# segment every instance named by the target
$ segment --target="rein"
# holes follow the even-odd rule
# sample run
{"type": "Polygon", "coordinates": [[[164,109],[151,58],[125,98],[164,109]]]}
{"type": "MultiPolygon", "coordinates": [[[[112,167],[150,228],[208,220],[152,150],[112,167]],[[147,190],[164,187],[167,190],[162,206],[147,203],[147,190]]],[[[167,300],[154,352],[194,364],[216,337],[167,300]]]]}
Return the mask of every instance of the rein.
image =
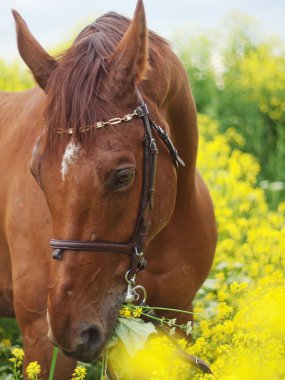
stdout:
{"type": "MultiPolygon", "coordinates": [[[[156,163],[158,151],[156,141],[153,135],[154,130],[158,136],[168,149],[176,168],[180,165],[185,166],[185,164],[178,154],[176,149],[167,133],[160,127],[155,124],[150,118],[148,108],[144,102],[140,92],[137,88],[137,96],[140,104],[132,113],[120,118],[113,118],[108,121],[102,122],[98,122],[93,126],[88,126],[79,131],[84,134],[94,128],[101,128],[108,125],[113,125],[130,121],[135,117],[142,119],[145,132],[143,140],[143,178],[140,202],[137,219],[132,236],[129,242],[125,243],[118,243],[102,241],[92,241],[70,240],[52,239],[49,244],[53,249],[52,257],[57,260],[63,260],[63,255],[65,250],[80,251],[103,252],[108,252],[126,254],[131,257],[129,269],[125,277],[129,287],[134,285],[135,277],[136,273],[146,267],[147,263],[143,253],[144,247],[150,224],[147,218],[148,211],[153,209],[154,199],[155,185],[156,163]]],[[[61,129],[56,132],[60,134],[64,133],[72,135],[74,129],[63,130],[61,129]]]]}

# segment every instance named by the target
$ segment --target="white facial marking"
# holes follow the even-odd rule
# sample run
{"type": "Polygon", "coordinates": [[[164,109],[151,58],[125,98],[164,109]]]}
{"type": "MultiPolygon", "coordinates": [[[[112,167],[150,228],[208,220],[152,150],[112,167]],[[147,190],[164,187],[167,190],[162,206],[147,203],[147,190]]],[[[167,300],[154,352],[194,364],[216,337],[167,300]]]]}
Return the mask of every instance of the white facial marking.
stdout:
{"type": "Polygon", "coordinates": [[[38,147],[38,143],[37,141],[33,148],[32,155],[32,157],[34,157],[37,151],[38,147]]]}
{"type": "Polygon", "coordinates": [[[50,322],[50,318],[49,313],[47,310],[47,315],[48,331],[48,336],[51,341],[55,341],[51,327],[50,322]]]}
{"type": "Polygon", "coordinates": [[[65,178],[66,173],[67,174],[69,166],[70,165],[74,162],[79,155],[80,150],[80,146],[79,144],[75,144],[73,140],[71,140],[66,147],[62,160],[61,165],[61,169],[62,179],[64,182],[65,178]]]}

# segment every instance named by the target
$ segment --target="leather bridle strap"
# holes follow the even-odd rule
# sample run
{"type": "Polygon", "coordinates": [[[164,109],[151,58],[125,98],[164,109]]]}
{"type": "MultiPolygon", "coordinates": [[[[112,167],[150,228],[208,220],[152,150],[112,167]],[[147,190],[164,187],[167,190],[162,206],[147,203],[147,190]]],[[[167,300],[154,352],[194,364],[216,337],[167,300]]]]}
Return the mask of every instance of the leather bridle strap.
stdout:
{"type": "Polygon", "coordinates": [[[145,132],[143,142],[143,176],[140,203],[136,222],[132,237],[128,243],[116,243],[100,241],[61,240],[57,239],[51,239],[50,246],[54,249],[53,254],[53,259],[62,260],[64,250],[101,252],[118,253],[122,253],[131,256],[131,261],[128,275],[130,280],[134,276],[136,272],[142,269],[146,266],[146,261],[143,256],[143,250],[145,246],[146,239],[150,225],[147,217],[148,211],[153,208],[153,200],[155,188],[155,183],[156,161],[158,151],[155,139],[152,133],[153,128],[167,147],[172,158],[176,166],[180,165],[185,166],[184,162],[180,159],[174,146],[166,132],[152,121],[149,116],[149,111],[138,88],[136,90],[137,96],[140,104],[133,113],[136,117],[141,118],[143,122],[145,132]]]}
{"type": "Polygon", "coordinates": [[[140,105],[137,109],[138,116],[142,118],[145,130],[145,133],[143,141],[143,176],[141,196],[137,220],[132,237],[130,241],[136,248],[136,253],[132,256],[129,271],[129,277],[132,278],[134,274],[145,267],[147,263],[143,256],[143,252],[147,235],[150,226],[150,222],[147,222],[147,214],[148,210],[153,208],[153,202],[156,166],[156,162],[158,151],[155,139],[152,134],[149,117],[149,112],[147,107],[138,88],[137,87],[136,92],[140,105]]]}
{"type": "Polygon", "coordinates": [[[134,250],[134,246],[130,244],[118,243],[109,243],[88,241],[72,240],[62,240],[52,239],[50,242],[50,246],[54,249],[53,254],[53,259],[61,259],[63,254],[63,250],[86,251],[95,251],[102,252],[109,251],[119,253],[124,253],[132,257],[134,250]]]}

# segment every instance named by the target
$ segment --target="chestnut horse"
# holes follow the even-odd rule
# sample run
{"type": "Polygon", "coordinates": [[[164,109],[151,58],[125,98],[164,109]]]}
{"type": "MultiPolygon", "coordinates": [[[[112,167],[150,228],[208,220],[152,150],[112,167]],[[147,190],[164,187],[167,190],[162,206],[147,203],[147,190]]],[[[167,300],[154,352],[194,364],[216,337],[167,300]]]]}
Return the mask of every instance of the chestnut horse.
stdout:
{"type": "Polygon", "coordinates": [[[16,23],[18,47],[21,56],[33,74],[39,87],[19,93],[0,93],[1,188],[0,197],[0,315],[16,317],[24,338],[25,364],[37,359],[43,370],[42,379],[47,379],[53,342],[62,350],[57,363],[55,378],[61,380],[69,379],[78,359],[88,362],[97,357],[113,329],[126,292],[125,274],[130,264],[130,257],[110,249],[108,252],[65,249],[62,260],[53,260],[49,243],[51,238],[92,242],[129,243],[136,224],[143,185],[144,154],[143,145],[145,130],[141,119],[135,115],[128,121],[94,129],[96,123],[130,114],[141,102],[137,95],[137,87],[149,109],[150,117],[168,133],[187,166],[176,169],[167,147],[153,130],[158,149],[153,208],[147,210],[147,229],[145,233],[144,254],[148,262],[147,268],[137,274],[137,282],[146,288],[150,305],[192,310],[192,299],[210,271],[216,244],[216,227],[212,204],[208,191],[196,167],[197,141],[196,111],[186,72],[166,41],[154,33],[147,30],[143,3],[139,0],[132,21],[114,13],[108,13],[84,29],[66,52],[56,59],[50,56],[36,40],[19,14],[13,11],[16,23]]]}

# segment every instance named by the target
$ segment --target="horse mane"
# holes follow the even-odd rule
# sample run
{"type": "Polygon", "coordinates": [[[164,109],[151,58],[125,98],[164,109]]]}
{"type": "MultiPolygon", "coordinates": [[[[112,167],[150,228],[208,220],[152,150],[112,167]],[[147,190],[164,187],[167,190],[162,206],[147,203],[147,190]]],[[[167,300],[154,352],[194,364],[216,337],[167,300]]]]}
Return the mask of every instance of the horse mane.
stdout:
{"type": "MultiPolygon", "coordinates": [[[[72,128],[74,136],[80,140],[83,140],[79,129],[110,117],[107,113],[109,106],[108,99],[104,99],[101,89],[108,72],[107,59],[115,50],[117,46],[130,24],[130,20],[114,12],[109,12],[98,19],[93,23],[84,28],[77,37],[70,48],[68,49],[58,57],[59,64],[49,78],[47,88],[47,106],[44,115],[45,124],[48,126],[48,131],[49,139],[54,142],[59,135],[56,130],[63,128],[66,129],[72,128]]],[[[150,31],[149,36],[150,41],[149,46],[149,62],[151,69],[162,63],[163,58],[159,52],[159,46],[168,44],[163,38],[150,31]]],[[[110,115],[113,117],[118,115],[110,115]]]]}

